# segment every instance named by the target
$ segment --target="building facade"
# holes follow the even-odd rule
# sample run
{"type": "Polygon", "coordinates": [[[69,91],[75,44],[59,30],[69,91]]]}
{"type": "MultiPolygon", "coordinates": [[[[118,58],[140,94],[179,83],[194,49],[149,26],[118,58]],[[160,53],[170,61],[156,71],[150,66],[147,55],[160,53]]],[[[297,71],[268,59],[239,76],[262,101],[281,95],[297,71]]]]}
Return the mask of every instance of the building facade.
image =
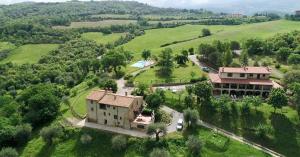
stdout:
{"type": "Polygon", "coordinates": [[[275,82],[270,79],[272,69],[268,67],[243,67],[239,68],[225,67],[220,67],[218,74],[212,74],[214,73],[209,74],[209,79],[213,86],[213,94],[216,95],[228,94],[234,97],[241,97],[245,95],[252,95],[264,97],[268,96],[272,88],[280,88],[281,86],[275,82]]]}
{"type": "Polygon", "coordinates": [[[95,90],[90,93],[86,98],[87,110],[87,121],[103,125],[106,125],[116,127],[121,127],[127,129],[142,128],[146,129],[148,124],[154,122],[154,116],[145,116],[141,114],[144,104],[143,97],[138,96],[118,95],[108,91],[102,90],[95,90]],[[137,125],[134,123],[138,117],[142,117],[147,121],[143,122],[144,126],[137,125]]]}
{"type": "Polygon", "coordinates": [[[300,16],[300,10],[296,10],[298,11],[295,11],[295,15],[298,16],[300,16]]]}

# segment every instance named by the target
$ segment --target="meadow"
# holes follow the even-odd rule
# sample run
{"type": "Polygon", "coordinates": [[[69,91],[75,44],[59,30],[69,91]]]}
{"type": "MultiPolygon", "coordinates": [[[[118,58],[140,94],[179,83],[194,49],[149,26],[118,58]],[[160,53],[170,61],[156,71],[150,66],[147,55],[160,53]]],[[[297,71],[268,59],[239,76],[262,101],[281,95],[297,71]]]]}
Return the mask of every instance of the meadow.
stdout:
{"type": "Polygon", "coordinates": [[[211,42],[215,40],[228,41],[233,41],[233,40],[242,42],[250,38],[260,38],[265,39],[274,35],[278,33],[282,33],[289,32],[295,30],[300,30],[299,22],[290,21],[282,20],[266,22],[261,23],[238,25],[234,26],[216,25],[207,26],[201,25],[186,25],[174,28],[165,28],[159,29],[147,30],[145,35],[137,37],[122,47],[133,52],[136,59],[140,59],[140,52],[145,49],[152,50],[153,54],[158,55],[161,50],[168,47],[172,49],[177,53],[184,49],[193,48],[197,49],[200,43],[204,43],[211,42]],[[208,28],[212,32],[211,36],[200,38],[197,38],[201,34],[201,30],[204,28],[208,28]],[[167,43],[171,43],[175,41],[180,41],[184,40],[193,39],[194,37],[198,39],[185,42],[174,44],[163,48],[159,46],[167,43]]]}
{"type": "Polygon", "coordinates": [[[15,46],[15,45],[11,43],[7,42],[0,42],[0,51],[6,50],[10,50],[16,47],[15,46]]]}
{"type": "Polygon", "coordinates": [[[81,36],[81,38],[89,40],[92,40],[99,44],[103,44],[112,43],[120,38],[120,37],[125,35],[125,33],[119,33],[105,34],[98,32],[90,32],[86,33],[83,33],[81,36]]]}
{"type": "Polygon", "coordinates": [[[71,25],[69,26],[53,26],[54,29],[65,29],[76,28],[93,27],[107,27],[113,25],[126,25],[131,23],[135,24],[136,22],[136,20],[102,20],[104,21],[87,22],[71,22],[71,25]]]}
{"type": "Polygon", "coordinates": [[[51,51],[57,48],[58,48],[59,45],[57,44],[27,44],[29,45],[24,45],[14,49],[10,52],[8,57],[1,61],[0,62],[1,63],[5,63],[10,62],[18,64],[33,63],[37,63],[40,58],[44,55],[48,54],[51,51]]]}

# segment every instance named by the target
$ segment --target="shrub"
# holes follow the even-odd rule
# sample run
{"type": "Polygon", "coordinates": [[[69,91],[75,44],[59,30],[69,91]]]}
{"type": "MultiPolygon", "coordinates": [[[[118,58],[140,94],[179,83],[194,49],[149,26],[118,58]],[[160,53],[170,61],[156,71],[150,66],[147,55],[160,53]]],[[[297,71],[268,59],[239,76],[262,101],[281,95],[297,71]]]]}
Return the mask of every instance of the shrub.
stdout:
{"type": "Polygon", "coordinates": [[[126,149],[127,145],[127,138],[125,136],[121,135],[118,135],[112,138],[112,148],[115,150],[120,151],[126,149]]]}
{"type": "Polygon", "coordinates": [[[196,155],[195,156],[200,154],[201,149],[202,145],[201,142],[197,136],[190,136],[189,135],[188,140],[186,143],[186,147],[187,145],[188,149],[192,155],[196,155]]]}
{"type": "Polygon", "coordinates": [[[125,74],[124,80],[128,80],[134,77],[132,76],[134,75],[128,74],[126,76],[125,74]]]}
{"type": "Polygon", "coordinates": [[[26,143],[30,138],[32,132],[32,128],[30,124],[22,124],[24,125],[17,126],[16,129],[16,133],[15,137],[17,142],[18,142],[18,144],[22,145],[26,143]]]}
{"type": "Polygon", "coordinates": [[[203,29],[202,30],[202,37],[210,36],[211,34],[210,30],[205,28],[203,29]]]}
{"type": "Polygon", "coordinates": [[[55,138],[58,138],[62,136],[63,132],[62,128],[57,126],[48,126],[50,127],[45,127],[40,131],[40,135],[45,142],[50,145],[52,145],[53,142],[55,138]]]}
{"type": "Polygon", "coordinates": [[[276,69],[278,69],[282,66],[278,63],[276,63],[275,66],[276,69]]]}
{"type": "Polygon", "coordinates": [[[81,143],[85,145],[90,143],[92,141],[92,137],[91,136],[87,134],[83,134],[83,136],[82,134],[80,139],[81,143]]]}
{"type": "Polygon", "coordinates": [[[164,149],[160,149],[157,148],[153,149],[153,150],[150,154],[149,156],[152,157],[169,157],[170,156],[169,152],[164,149]]]}
{"type": "Polygon", "coordinates": [[[19,156],[18,152],[14,149],[9,147],[7,148],[2,148],[2,150],[0,152],[0,157],[18,157],[19,156]]]}

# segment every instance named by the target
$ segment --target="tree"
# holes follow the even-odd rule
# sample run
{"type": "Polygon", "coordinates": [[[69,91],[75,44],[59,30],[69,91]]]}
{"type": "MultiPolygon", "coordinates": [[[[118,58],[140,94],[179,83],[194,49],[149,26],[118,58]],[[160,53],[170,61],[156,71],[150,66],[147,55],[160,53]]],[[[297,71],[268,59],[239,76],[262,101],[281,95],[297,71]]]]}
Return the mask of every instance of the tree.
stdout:
{"type": "Polygon", "coordinates": [[[268,103],[272,105],[274,108],[275,113],[276,111],[276,109],[279,108],[281,109],[282,107],[287,105],[288,103],[288,99],[284,90],[280,88],[274,88],[276,89],[272,89],[270,94],[269,97],[268,103]]]}
{"type": "Polygon", "coordinates": [[[48,126],[50,127],[45,127],[40,131],[40,135],[45,142],[50,145],[52,145],[54,139],[57,138],[61,137],[63,133],[63,131],[61,127],[55,126],[48,126]]]}
{"type": "Polygon", "coordinates": [[[102,67],[106,70],[110,68],[111,67],[112,67],[115,73],[115,74],[119,74],[118,73],[123,65],[124,68],[126,65],[126,58],[124,54],[119,52],[120,51],[114,50],[112,50],[110,51],[104,55],[103,55],[101,59],[101,63],[102,67]]]}
{"type": "Polygon", "coordinates": [[[144,83],[139,83],[137,87],[137,89],[135,89],[135,93],[139,96],[144,96],[145,95],[145,91],[150,87],[146,84],[144,83]]]}
{"type": "Polygon", "coordinates": [[[202,146],[202,144],[198,137],[196,136],[189,136],[187,141],[186,144],[187,147],[190,152],[193,156],[198,156],[200,154],[202,146]]]}
{"type": "Polygon", "coordinates": [[[59,111],[59,106],[61,94],[53,85],[45,84],[41,84],[39,85],[31,86],[23,91],[18,99],[18,100],[24,104],[21,109],[23,114],[26,121],[34,125],[40,125],[48,122],[54,119],[58,115],[59,111]]]}
{"type": "Polygon", "coordinates": [[[295,105],[296,105],[298,113],[300,113],[300,84],[299,82],[295,82],[291,84],[288,86],[288,89],[292,91],[292,100],[295,105]]]}
{"type": "Polygon", "coordinates": [[[186,55],[180,54],[181,55],[176,55],[175,57],[175,61],[178,63],[176,64],[185,65],[188,60],[188,57],[186,55]]]}
{"type": "Polygon", "coordinates": [[[108,90],[112,90],[115,94],[116,93],[118,89],[116,81],[111,79],[107,79],[109,80],[105,80],[103,85],[100,85],[101,87],[108,90]]]}
{"type": "Polygon", "coordinates": [[[149,157],[169,157],[170,156],[169,152],[164,149],[162,149],[154,148],[152,152],[150,153],[149,157]]]}
{"type": "Polygon", "coordinates": [[[240,62],[242,66],[248,66],[248,53],[246,51],[242,51],[242,52],[239,58],[240,62]]]}
{"type": "Polygon", "coordinates": [[[190,55],[194,55],[194,48],[193,47],[191,48],[188,49],[190,55]]]}
{"type": "Polygon", "coordinates": [[[250,39],[246,40],[246,41],[243,46],[244,51],[248,53],[250,55],[256,55],[263,54],[264,52],[263,48],[263,44],[264,44],[262,40],[256,39],[250,39]]]}
{"type": "Polygon", "coordinates": [[[194,104],[194,100],[192,95],[189,95],[184,98],[184,102],[187,108],[193,108],[194,104]]]}
{"type": "Polygon", "coordinates": [[[283,82],[287,87],[290,83],[291,84],[295,82],[300,82],[300,70],[290,70],[292,71],[288,71],[284,76],[283,78],[283,82]]]}
{"type": "Polygon", "coordinates": [[[153,93],[153,94],[148,95],[145,100],[148,105],[151,109],[158,110],[160,106],[163,102],[163,101],[162,97],[158,94],[157,93],[153,93]]]}
{"type": "Polygon", "coordinates": [[[210,30],[205,28],[203,29],[202,30],[202,37],[210,36],[211,34],[210,30]]]}
{"type": "Polygon", "coordinates": [[[239,50],[240,48],[240,43],[237,41],[232,41],[231,40],[230,45],[231,50],[239,50]]]}
{"type": "Polygon", "coordinates": [[[196,110],[195,109],[193,110],[189,108],[183,111],[183,113],[184,119],[187,124],[188,124],[188,128],[193,127],[195,127],[196,126],[199,119],[199,112],[196,110]]]}
{"type": "Polygon", "coordinates": [[[227,66],[231,65],[231,64],[233,60],[233,55],[231,50],[229,50],[225,51],[225,53],[223,55],[223,66],[227,66]]]}
{"type": "Polygon", "coordinates": [[[202,103],[201,102],[205,104],[210,102],[210,101],[212,94],[212,85],[206,81],[204,81],[197,83],[194,87],[194,93],[197,97],[198,101],[198,103],[202,103]]]}
{"type": "Polygon", "coordinates": [[[243,98],[243,102],[247,103],[249,105],[254,106],[256,111],[257,111],[257,107],[261,106],[262,104],[262,99],[258,96],[247,96],[243,98]]]}
{"type": "Polygon", "coordinates": [[[169,77],[172,75],[174,65],[173,61],[172,50],[170,48],[166,48],[168,49],[163,50],[161,54],[159,56],[158,67],[159,65],[159,71],[162,76],[169,77]]]}
{"type": "Polygon", "coordinates": [[[203,43],[201,43],[198,47],[198,53],[204,55],[202,56],[206,59],[208,59],[209,55],[212,53],[216,52],[216,48],[209,44],[203,43]]]}
{"type": "Polygon", "coordinates": [[[126,149],[127,145],[127,138],[123,135],[118,135],[112,138],[112,148],[117,151],[121,151],[125,149],[126,149]]]}
{"type": "Polygon", "coordinates": [[[289,55],[288,60],[288,64],[296,64],[294,65],[299,64],[300,64],[300,54],[295,54],[293,53],[289,55]]]}
{"type": "Polygon", "coordinates": [[[165,124],[161,123],[153,123],[149,125],[147,129],[147,134],[150,135],[155,135],[156,139],[156,141],[159,141],[160,137],[160,135],[165,135],[167,133],[167,129],[165,124]]]}
{"type": "Polygon", "coordinates": [[[189,95],[193,95],[192,94],[194,90],[194,87],[192,85],[188,85],[187,87],[186,85],[186,91],[187,91],[189,95]]]}
{"type": "Polygon", "coordinates": [[[0,152],[0,157],[18,157],[19,155],[17,151],[14,149],[9,147],[7,148],[2,148],[0,152]]]}
{"type": "Polygon", "coordinates": [[[151,57],[151,51],[149,50],[144,50],[142,53],[142,57],[145,61],[146,60],[150,57],[151,57]]]}
{"type": "Polygon", "coordinates": [[[276,53],[276,57],[277,61],[286,63],[288,58],[291,53],[291,49],[284,47],[280,48],[276,53]]]}

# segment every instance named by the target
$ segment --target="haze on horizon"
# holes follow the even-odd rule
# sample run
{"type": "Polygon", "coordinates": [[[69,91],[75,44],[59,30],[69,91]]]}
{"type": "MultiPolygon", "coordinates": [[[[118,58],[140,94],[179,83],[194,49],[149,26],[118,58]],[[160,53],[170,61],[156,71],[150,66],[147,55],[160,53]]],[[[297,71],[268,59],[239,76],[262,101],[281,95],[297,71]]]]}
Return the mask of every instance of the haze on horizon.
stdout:
{"type": "MultiPolygon", "coordinates": [[[[201,8],[208,9],[214,11],[233,12],[238,13],[249,14],[257,12],[269,11],[283,13],[290,13],[296,10],[300,10],[300,5],[299,0],[134,0],[139,2],[146,3],[153,6],[162,7],[182,8],[191,9],[197,9],[201,8]]],[[[0,0],[0,4],[10,4],[24,2],[28,1],[37,2],[64,2],[69,0],[0,0]]],[[[88,0],[81,0],[84,1],[90,1],[88,0]]]]}

